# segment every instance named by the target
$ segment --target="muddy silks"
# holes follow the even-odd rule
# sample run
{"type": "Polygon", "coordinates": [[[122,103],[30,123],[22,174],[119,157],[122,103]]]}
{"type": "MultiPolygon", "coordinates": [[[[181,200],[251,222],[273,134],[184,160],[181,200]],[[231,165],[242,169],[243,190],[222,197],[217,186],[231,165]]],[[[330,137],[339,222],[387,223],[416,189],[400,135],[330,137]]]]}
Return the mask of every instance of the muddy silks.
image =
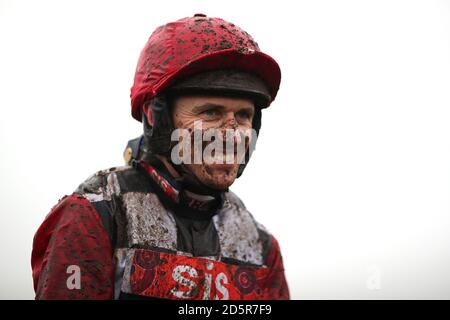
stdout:
{"type": "Polygon", "coordinates": [[[64,198],[52,210],[34,238],[32,264],[37,299],[125,299],[148,298],[181,299],[285,299],[289,298],[279,246],[275,238],[261,225],[256,221],[237,196],[230,191],[223,192],[219,198],[207,198],[194,193],[189,193],[181,206],[191,207],[185,215],[176,213],[177,200],[180,196],[175,182],[162,172],[154,168],[139,166],[126,166],[98,172],[81,184],[73,195],[64,198]],[[77,290],[67,288],[67,267],[76,264],[81,270],[81,288],[77,290]],[[173,201],[172,207],[167,205],[168,201],[173,201]]]}

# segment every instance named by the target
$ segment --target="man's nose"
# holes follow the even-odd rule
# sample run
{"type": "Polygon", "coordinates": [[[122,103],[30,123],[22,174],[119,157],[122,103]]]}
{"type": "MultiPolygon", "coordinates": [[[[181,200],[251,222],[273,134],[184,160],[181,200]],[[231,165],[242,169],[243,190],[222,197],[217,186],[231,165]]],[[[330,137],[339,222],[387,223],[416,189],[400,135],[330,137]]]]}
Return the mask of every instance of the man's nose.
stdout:
{"type": "Polygon", "coordinates": [[[235,114],[234,112],[227,112],[226,114],[225,112],[224,123],[225,127],[227,128],[231,128],[236,129],[237,127],[237,123],[236,119],[235,114]]]}
{"type": "Polygon", "coordinates": [[[240,133],[238,129],[239,128],[235,113],[233,112],[227,112],[225,115],[224,124],[223,128],[227,130],[234,130],[231,132],[226,133],[224,137],[224,141],[228,141],[232,142],[235,146],[240,144],[243,143],[243,140],[240,133]]]}

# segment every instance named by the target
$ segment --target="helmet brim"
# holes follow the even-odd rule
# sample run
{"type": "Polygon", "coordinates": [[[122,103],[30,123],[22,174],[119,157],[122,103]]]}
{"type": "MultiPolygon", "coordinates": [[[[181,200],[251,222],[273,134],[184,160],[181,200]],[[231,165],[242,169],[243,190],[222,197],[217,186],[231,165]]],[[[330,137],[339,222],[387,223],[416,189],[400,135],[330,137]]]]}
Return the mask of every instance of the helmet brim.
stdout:
{"type": "MultiPolygon", "coordinates": [[[[278,64],[271,56],[259,51],[254,51],[250,53],[243,53],[239,52],[234,49],[227,49],[218,51],[201,56],[196,59],[192,59],[189,63],[174,71],[165,75],[157,84],[153,86],[151,92],[146,85],[136,89],[132,103],[132,115],[136,120],[141,121],[141,107],[143,103],[172,86],[181,79],[186,79],[190,76],[192,76],[209,71],[224,69],[232,69],[257,75],[266,85],[269,98],[266,103],[262,103],[261,107],[268,107],[275,98],[279,89],[281,78],[281,72],[278,64]]],[[[242,92],[237,89],[236,93],[242,92]]],[[[260,95],[259,91],[255,96],[260,95]]],[[[261,97],[263,101],[266,98],[261,97]]]]}

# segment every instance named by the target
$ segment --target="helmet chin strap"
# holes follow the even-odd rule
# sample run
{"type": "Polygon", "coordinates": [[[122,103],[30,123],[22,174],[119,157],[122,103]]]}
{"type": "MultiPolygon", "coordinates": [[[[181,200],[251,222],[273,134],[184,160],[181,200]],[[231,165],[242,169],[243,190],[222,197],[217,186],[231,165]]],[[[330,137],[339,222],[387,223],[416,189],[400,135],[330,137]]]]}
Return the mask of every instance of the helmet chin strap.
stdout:
{"type": "Polygon", "coordinates": [[[167,99],[162,95],[161,95],[151,100],[150,106],[153,118],[153,125],[150,125],[146,116],[145,112],[142,112],[142,119],[144,135],[144,142],[142,148],[144,156],[151,157],[154,155],[169,155],[172,147],[171,135],[174,128],[170,114],[170,111],[168,107],[167,99]]]}

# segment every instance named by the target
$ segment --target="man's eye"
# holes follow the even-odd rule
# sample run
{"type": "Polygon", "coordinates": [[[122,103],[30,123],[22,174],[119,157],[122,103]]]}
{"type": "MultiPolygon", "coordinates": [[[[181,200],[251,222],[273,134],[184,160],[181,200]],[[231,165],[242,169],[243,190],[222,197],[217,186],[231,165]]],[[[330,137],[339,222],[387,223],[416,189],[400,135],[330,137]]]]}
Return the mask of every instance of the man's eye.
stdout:
{"type": "Polygon", "coordinates": [[[251,116],[250,112],[242,110],[243,111],[239,111],[237,114],[238,117],[242,119],[250,119],[251,117],[251,116]]]}
{"type": "Polygon", "coordinates": [[[217,110],[213,109],[209,109],[204,111],[203,110],[202,114],[209,117],[215,117],[219,115],[219,112],[217,110]]]}

